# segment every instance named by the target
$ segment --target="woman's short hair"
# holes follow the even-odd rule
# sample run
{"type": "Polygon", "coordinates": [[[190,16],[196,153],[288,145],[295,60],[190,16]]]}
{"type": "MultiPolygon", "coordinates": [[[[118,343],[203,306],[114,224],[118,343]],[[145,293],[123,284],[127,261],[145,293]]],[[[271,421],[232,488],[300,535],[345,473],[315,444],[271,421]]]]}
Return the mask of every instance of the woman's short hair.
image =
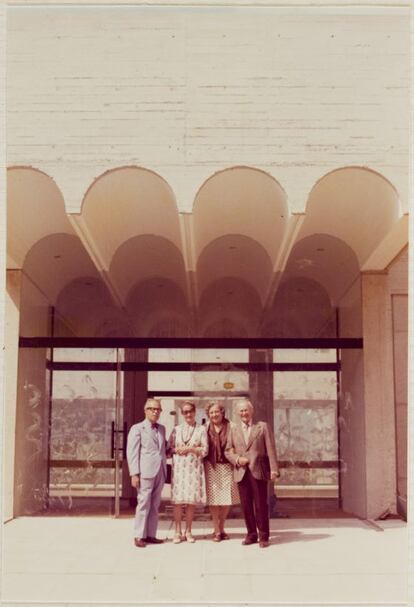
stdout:
{"type": "Polygon", "coordinates": [[[224,417],[225,415],[225,408],[222,404],[215,401],[209,401],[205,407],[205,411],[208,416],[210,410],[212,407],[217,405],[224,417]]]}
{"type": "Polygon", "coordinates": [[[196,411],[196,406],[194,402],[193,401],[185,400],[179,405],[181,412],[185,406],[190,406],[193,411],[196,411]]]}

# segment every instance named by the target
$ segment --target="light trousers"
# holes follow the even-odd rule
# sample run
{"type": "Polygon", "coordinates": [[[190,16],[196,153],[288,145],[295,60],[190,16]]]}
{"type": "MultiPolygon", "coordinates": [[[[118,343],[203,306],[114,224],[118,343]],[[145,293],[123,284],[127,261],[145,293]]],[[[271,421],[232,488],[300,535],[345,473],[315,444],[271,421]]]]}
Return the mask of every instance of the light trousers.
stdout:
{"type": "Polygon", "coordinates": [[[140,486],[137,495],[137,504],[134,525],[134,537],[142,539],[148,537],[156,537],[158,522],[158,513],[161,500],[161,495],[165,480],[165,476],[162,464],[156,476],[150,479],[140,478],[140,486]]]}

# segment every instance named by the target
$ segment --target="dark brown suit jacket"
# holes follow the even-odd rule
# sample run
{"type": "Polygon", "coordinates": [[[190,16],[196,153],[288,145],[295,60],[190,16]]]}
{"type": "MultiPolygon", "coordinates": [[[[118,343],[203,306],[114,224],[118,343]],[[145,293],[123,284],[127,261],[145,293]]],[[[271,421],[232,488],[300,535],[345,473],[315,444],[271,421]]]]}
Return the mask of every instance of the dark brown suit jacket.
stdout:
{"type": "Polygon", "coordinates": [[[225,455],[228,460],[234,467],[234,481],[240,482],[244,476],[246,467],[248,467],[253,477],[259,480],[269,480],[270,477],[266,471],[265,458],[269,457],[270,471],[274,472],[278,472],[277,456],[274,436],[266,422],[260,421],[252,424],[248,443],[246,444],[241,424],[232,424],[229,433],[225,451],[225,455]],[[242,456],[247,458],[249,462],[247,466],[237,466],[237,457],[242,456]]]}

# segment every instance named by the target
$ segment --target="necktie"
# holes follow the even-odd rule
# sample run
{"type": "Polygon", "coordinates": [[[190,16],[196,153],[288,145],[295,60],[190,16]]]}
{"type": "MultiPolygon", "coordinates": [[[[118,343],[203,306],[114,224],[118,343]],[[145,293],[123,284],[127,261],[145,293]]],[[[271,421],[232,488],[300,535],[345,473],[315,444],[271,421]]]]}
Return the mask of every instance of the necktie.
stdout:
{"type": "Polygon", "coordinates": [[[158,425],[159,424],[156,423],[152,424],[152,429],[155,433],[155,437],[159,447],[160,445],[160,434],[158,430],[158,425]]]}

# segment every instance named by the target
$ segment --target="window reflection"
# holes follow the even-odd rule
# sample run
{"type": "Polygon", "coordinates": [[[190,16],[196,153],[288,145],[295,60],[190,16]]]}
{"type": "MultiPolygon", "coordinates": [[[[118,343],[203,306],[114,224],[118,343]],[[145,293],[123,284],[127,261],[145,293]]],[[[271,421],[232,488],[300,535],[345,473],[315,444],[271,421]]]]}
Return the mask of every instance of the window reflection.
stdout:
{"type": "Polygon", "coordinates": [[[299,372],[274,372],[274,427],[278,448],[278,458],[284,462],[281,472],[281,478],[278,484],[278,496],[283,497],[338,497],[338,469],[337,465],[338,455],[337,402],[336,398],[337,384],[336,373],[328,371],[312,372],[301,371],[299,372]]]}
{"type": "Polygon", "coordinates": [[[281,349],[273,350],[273,361],[280,363],[298,362],[299,363],[332,363],[336,362],[337,353],[336,349],[312,348],[302,349],[281,349]]]}
{"type": "Polygon", "coordinates": [[[117,352],[117,348],[53,348],[53,357],[55,362],[87,362],[91,363],[96,362],[108,362],[112,363],[116,362],[117,352]]]}
{"type": "Polygon", "coordinates": [[[111,442],[112,424],[115,420],[116,400],[116,374],[112,372],[55,371],[53,377],[53,395],[51,415],[50,448],[51,469],[50,474],[50,496],[114,496],[114,469],[111,462],[111,442]]]}

